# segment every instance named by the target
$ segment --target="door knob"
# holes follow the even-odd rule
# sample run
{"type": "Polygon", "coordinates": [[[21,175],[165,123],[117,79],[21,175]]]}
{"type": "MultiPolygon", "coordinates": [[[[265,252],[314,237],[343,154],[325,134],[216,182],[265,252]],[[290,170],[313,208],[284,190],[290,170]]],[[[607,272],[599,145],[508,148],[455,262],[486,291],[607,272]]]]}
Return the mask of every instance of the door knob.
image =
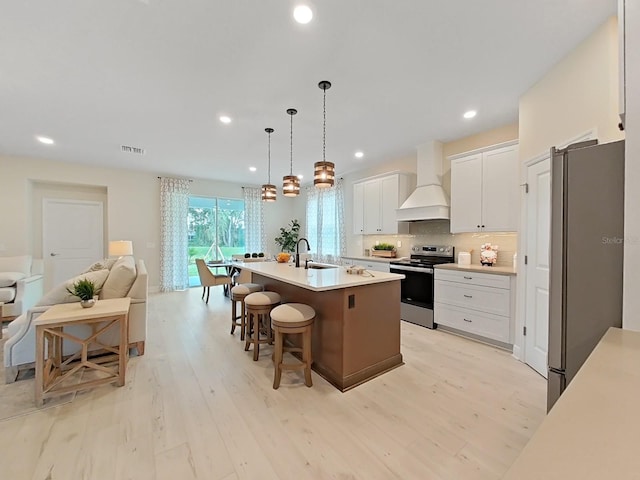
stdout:
{"type": "Polygon", "coordinates": [[[51,258],[52,257],[57,256],[60,254],[58,253],[50,253],[51,258]]]}

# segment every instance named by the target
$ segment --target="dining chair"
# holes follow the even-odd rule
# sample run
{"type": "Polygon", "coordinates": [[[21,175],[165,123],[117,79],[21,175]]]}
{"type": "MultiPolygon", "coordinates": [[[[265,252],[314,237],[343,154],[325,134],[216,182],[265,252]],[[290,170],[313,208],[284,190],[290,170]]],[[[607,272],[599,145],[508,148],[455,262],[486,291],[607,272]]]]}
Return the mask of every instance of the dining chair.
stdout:
{"type": "Polygon", "coordinates": [[[231,285],[231,279],[228,275],[212,273],[205,263],[204,259],[196,258],[195,260],[201,284],[203,288],[202,300],[203,300],[206,292],[206,302],[208,305],[209,295],[209,291],[211,286],[223,285],[223,292],[226,296],[230,283],[231,285]]]}

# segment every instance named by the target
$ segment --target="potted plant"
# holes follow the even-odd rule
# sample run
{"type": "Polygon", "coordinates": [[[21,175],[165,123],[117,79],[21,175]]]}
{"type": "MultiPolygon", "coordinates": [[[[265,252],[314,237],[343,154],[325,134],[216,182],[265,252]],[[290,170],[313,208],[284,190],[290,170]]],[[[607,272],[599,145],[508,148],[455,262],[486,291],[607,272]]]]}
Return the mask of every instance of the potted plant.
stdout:
{"type": "Polygon", "coordinates": [[[392,244],[384,243],[380,243],[373,246],[372,255],[373,256],[392,258],[396,256],[396,248],[392,244]]]}
{"type": "Polygon", "coordinates": [[[299,235],[300,225],[297,219],[293,219],[287,227],[281,227],[279,236],[275,238],[275,242],[280,246],[282,252],[287,252],[291,253],[295,251],[296,245],[299,235]]]}
{"type": "Polygon", "coordinates": [[[94,296],[97,290],[94,283],[90,280],[83,278],[74,283],[71,287],[66,290],[72,295],[80,298],[80,303],[83,308],[87,308],[91,307],[95,305],[95,301],[94,296]]]}

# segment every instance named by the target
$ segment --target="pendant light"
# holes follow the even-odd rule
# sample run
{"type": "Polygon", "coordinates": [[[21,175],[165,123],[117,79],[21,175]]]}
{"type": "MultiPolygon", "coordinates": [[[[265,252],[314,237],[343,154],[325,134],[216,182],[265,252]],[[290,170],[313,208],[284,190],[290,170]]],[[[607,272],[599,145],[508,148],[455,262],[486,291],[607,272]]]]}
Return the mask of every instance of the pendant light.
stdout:
{"type": "Polygon", "coordinates": [[[265,130],[268,134],[268,183],[261,186],[261,195],[262,201],[268,202],[272,202],[276,201],[276,186],[270,183],[270,162],[271,164],[270,155],[270,142],[271,134],[275,130],[272,128],[265,128],[265,130]]]}
{"type": "Polygon", "coordinates": [[[283,195],[289,197],[294,197],[299,195],[300,191],[300,182],[297,176],[293,175],[293,156],[292,152],[293,124],[293,116],[297,114],[297,110],[293,108],[290,108],[285,111],[290,115],[290,175],[284,176],[283,179],[283,195]]]}
{"type": "Polygon", "coordinates": [[[314,185],[318,188],[328,188],[334,186],[335,174],[335,164],[331,162],[327,162],[325,157],[326,143],[326,90],[331,87],[331,83],[328,81],[321,81],[317,86],[323,90],[323,160],[314,164],[314,185]]]}

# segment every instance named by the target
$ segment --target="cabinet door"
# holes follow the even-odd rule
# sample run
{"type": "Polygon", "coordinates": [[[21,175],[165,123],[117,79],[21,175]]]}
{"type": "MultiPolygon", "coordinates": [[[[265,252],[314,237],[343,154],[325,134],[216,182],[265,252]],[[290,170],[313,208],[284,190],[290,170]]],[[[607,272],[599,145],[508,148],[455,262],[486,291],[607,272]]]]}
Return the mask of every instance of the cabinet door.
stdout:
{"type": "Polygon", "coordinates": [[[377,234],[382,231],[380,210],[381,206],[381,182],[378,180],[373,180],[364,183],[364,192],[363,196],[364,202],[364,225],[363,229],[365,234],[377,234]]]}
{"type": "Polygon", "coordinates": [[[357,235],[364,233],[364,183],[354,183],[353,220],[353,233],[357,235]]]}
{"type": "Polygon", "coordinates": [[[518,226],[520,198],[519,193],[519,169],[518,146],[514,145],[483,153],[482,174],[483,183],[482,190],[482,223],[484,231],[517,231],[518,226]]]}
{"type": "Polygon", "coordinates": [[[392,176],[381,179],[381,205],[380,209],[381,213],[381,218],[380,222],[381,226],[381,233],[390,234],[398,234],[398,223],[396,219],[396,209],[398,208],[399,198],[399,188],[398,175],[392,175],[392,176]]]}
{"type": "Polygon", "coordinates": [[[482,190],[482,154],[475,154],[467,157],[456,159],[451,162],[451,208],[450,229],[452,233],[467,232],[474,232],[479,230],[482,224],[481,220],[482,204],[481,206],[482,190]]]}

